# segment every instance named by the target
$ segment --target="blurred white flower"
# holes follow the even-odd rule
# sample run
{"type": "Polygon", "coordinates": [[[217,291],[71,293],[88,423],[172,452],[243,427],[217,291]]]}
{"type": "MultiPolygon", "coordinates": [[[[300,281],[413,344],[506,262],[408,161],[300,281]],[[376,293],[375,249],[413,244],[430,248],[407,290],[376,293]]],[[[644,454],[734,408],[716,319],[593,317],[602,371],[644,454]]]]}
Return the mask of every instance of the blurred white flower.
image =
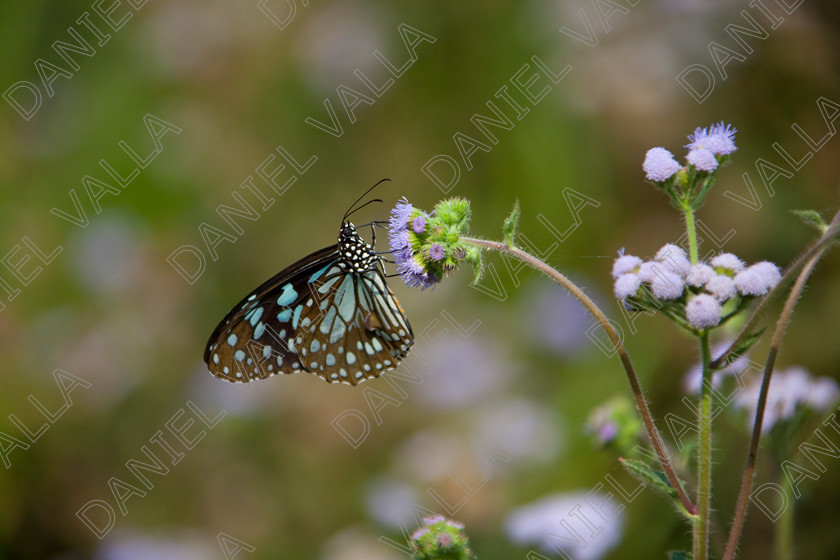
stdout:
{"type": "MultiPolygon", "coordinates": [[[[123,295],[133,291],[143,265],[138,230],[134,220],[123,216],[112,216],[93,218],[88,226],[82,230],[75,230],[69,244],[68,252],[71,256],[74,271],[83,287],[91,293],[97,295],[123,295]]],[[[105,198],[103,204],[110,199],[105,198]]]]}
{"type": "Polygon", "coordinates": [[[218,557],[220,552],[215,538],[211,535],[201,534],[197,532],[183,532],[176,534],[144,534],[132,529],[118,529],[111,533],[100,545],[94,556],[94,560],[135,560],[144,559],[167,560],[201,560],[218,557]]]}
{"type": "Polygon", "coordinates": [[[520,545],[538,545],[542,551],[549,553],[562,551],[575,560],[597,560],[603,557],[619,543],[622,536],[624,520],[623,510],[618,512],[619,504],[605,496],[588,497],[585,491],[576,491],[571,493],[555,494],[516,509],[510,513],[505,522],[505,531],[511,540],[520,545]],[[587,499],[599,502],[597,507],[613,513],[610,521],[606,521],[589,503],[587,499]],[[589,529],[586,524],[592,525],[595,529],[589,529]],[[577,516],[581,516],[588,521],[583,521],[577,516]],[[565,527],[561,522],[569,523],[565,527]],[[569,527],[576,533],[571,533],[569,527]]]}
{"type": "Polygon", "coordinates": [[[484,401],[488,395],[498,391],[513,380],[514,368],[502,352],[504,345],[484,339],[474,334],[465,339],[456,335],[444,337],[427,346],[425,358],[429,365],[428,369],[423,375],[423,382],[417,388],[417,396],[426,405],[437,408],[460,408],[475,403],[484,401]]]}
{"type": "Polygon", "coordinates": [[[365,492],[365,505],[369,516],[380,524],[397,530],[400,526],[413,527],[416,522],[414,515],[415,505],[422,501],[415,489],[409,484],[390,477],[379,477],[374,479],[369,483],[365,492]]]}
{"type": "MultiPolygon", "coordinates": [[[[714,388],[718,388],[726,376],[739,375],[746,371],[750,366],[750,361],[744,354],[734,359],[724,368],[714,371],[712,378],[712,384],[714,388]]],[[[697,362],[689,369],[684,378],[683,382],[684,390],[690,394],[699,394],[701,389],[702,377],[702,366],[700,362],[697,362]]],[[[725,351],[731,345],[732,339],[721,342],[713,346],[711,350],[711,355],[713,359],[717,357],[725,351]]]]}
{"type": "Polygon", "coordinates": [[[538,463],[547,461],[555,457],[562,448],[565,438],[557,418],[551,411],[527,400],[521,399],[512,402],[495,405],[476,416],[474,434],[470,439],[481,447],[506,455],[512,460],[507,462],[495,461],[489,466],[490,470],[511,468],[516,463],[538,463]]]}
{"type": "Polygon", "coordinates": [[[589,348],[586,332],[592,320],[579,301],[566,291],[550,284],[541,283],[541,288],[537,291],[536,296],[530,299],[524,309],[526,319],[524,321],[529,328],[529,334],[533,341],[561,355],[568,355],[589,348]]]}
{"type": "MultiPolygon", "coordinates": [[[[835,380],[827,377],[814,378],[802,367],[794,367],[774,372],[770,384],[762,426],[762,433],[767,432],[776,424],[793,416],[798,407],[807,407],[818,412],[824,412],[840,398],[840,388],[835,380]]],[[[748,412],[748,425],[752,426],[756,412],[756,408],[762,380],[761,376],[756,376],[748,385],[735,396],[734,405],[748,412]]]]}

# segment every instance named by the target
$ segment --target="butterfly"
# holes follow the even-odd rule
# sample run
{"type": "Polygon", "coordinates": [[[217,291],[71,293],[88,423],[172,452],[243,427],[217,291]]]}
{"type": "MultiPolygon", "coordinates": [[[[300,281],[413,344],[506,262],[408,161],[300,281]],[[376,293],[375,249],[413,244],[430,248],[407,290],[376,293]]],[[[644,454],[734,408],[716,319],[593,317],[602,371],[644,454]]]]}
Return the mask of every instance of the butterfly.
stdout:
{"type": "Polygon", "coordinates": [[[355,385],[395,368],[415,343],[413,332],[401,306],[386,282],[381,256],[359,234],[355,226],[347,219],[364,195],[345,212],[336,244],[317,251],[292,264],[261,285],[237,304],[218,325],[210,337],[204,353],[204,360],[213,375],[230,382],[249,382],[275,375],[308,371],[329,382],[355,385]]]}

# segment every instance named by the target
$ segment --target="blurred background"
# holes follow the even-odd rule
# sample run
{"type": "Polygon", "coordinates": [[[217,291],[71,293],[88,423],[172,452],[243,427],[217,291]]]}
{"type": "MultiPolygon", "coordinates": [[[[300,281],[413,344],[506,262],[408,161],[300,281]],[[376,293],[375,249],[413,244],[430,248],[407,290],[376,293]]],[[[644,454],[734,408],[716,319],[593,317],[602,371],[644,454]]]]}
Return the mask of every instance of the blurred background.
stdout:
{"type": "MultiPolygon", "coordinates": [[[[687,133],[722,119],[738,128],[738,150],[700,214],[705,252],[731,251],[748,261],[770,260],[784,266],[815,236],[789,210],[810,207],[832,216],[838,207],[839,140],[832,137],[840,101],[838,13],[834,2],[552,2],[541,0],[460,3],[141,0],[110,4],[70,1],[5,2],[0,7],[0,184],[0,302],[3,390],[0,394],[0,558],[307,558],[333,560],[405,558],[405,536],[427,510],[463,521],[480,559],[560,557],[545,541],[551,531],[574,559],[665,558],[664,551],[690,547],[690,535],[666,501],[622,472],[613,450],[601,448],[585,426],[593,408],[630,391],[620,366],[585,335],[592,321],[568,295],[544,278],[493,255],[480,287],[463,271],[424,293],[391,280],[417,336],[416,348],[398,371],[423,383],[381,378],[358,387],[332,386],[304,373],[240,387],[212,378],[201,361],[207,337],[236,300],[292,262],[335,241],[343,212],[364,190],[385,176],[393,179],[375,193],[386,200],[355,215],[356,223],[384,218],[400,196],[427,210],[445,195],[471,199],[474,235],[500,239],[502,221],[518,197],[522,206],[521,230],[534,249],[584,287],[620,325],[665,438],[667,412],[688,418],[682,379],[699,357],[692,341],[660,316],[639,318],[633,333],[612,297],[610,268],[619,248],[646,259],[683,233],[680,217],[642,175],[645,150],[664,145],[682,161],[687,133]],[[505,125],[475,126],[476,113],[505,125]],[[241,210],[226,220],[217,211],[221,204],[241,210]],[[242,199],[258,214],[243,218],[242,199]]],[[[813,276],[783,346],[779,367],[803,366],[814,376],[840,377],[838,256],[830,253],[813,276]]],[[[793,498],[797,558],[840,558],[836,513],[840,490],[840,463],[826,457],[824,473],[815,468],[793,498]]],[[[717,419],[715,493],[719,543],[729,526],[748,439],[745,416],[728,410],[717,419]]],[[[774,522],[753,507],[744,535],[743,558],[767,558],[774,522]]],[[[762,454],[757,483],[780,481],[777,456],[762,454]]],[[[809,439],[818,418],[791,436],[794,443],[809,439]]],[[[761,364],[768,344],[762,342],[750,356],[761,364]]]]}

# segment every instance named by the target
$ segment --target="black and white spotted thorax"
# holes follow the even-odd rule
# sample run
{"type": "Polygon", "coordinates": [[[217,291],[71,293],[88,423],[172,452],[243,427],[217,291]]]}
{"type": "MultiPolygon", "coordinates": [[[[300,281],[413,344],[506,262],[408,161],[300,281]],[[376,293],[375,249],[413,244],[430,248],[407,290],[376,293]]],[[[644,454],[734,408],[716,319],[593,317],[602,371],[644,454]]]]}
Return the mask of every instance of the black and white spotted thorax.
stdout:
{"type": "Polygon", "coordinates": [[[349,222],[343,222],[338,239],[338,249],[340,256],[339,266],[343,268],[347,267],[354,272],[359,273],[371,270],[381,258],[375,254],[374,249],[360,237],[354,225],[349,222]]]}

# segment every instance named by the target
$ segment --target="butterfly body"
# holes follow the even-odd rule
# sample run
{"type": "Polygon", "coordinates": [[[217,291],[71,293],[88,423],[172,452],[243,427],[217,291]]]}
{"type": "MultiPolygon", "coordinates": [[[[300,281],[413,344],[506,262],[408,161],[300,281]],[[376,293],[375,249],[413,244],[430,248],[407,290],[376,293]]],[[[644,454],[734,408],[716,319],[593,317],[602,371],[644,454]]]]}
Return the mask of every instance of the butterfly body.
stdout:
{"type": "Polygon", "coordinates": [[[288,267],[260,286],[236,305],[216,328],[205,349],[204,360],[213,375],[231,382],[249,382],[276,374],[308,371],[327,381],[355,385],[396,367],[413,345],[413,332],[398,301],[386,283],[380,264],[381,259],[359,235],[352,223],[343,222],[337,244],[313,253],[288,267]]]}

